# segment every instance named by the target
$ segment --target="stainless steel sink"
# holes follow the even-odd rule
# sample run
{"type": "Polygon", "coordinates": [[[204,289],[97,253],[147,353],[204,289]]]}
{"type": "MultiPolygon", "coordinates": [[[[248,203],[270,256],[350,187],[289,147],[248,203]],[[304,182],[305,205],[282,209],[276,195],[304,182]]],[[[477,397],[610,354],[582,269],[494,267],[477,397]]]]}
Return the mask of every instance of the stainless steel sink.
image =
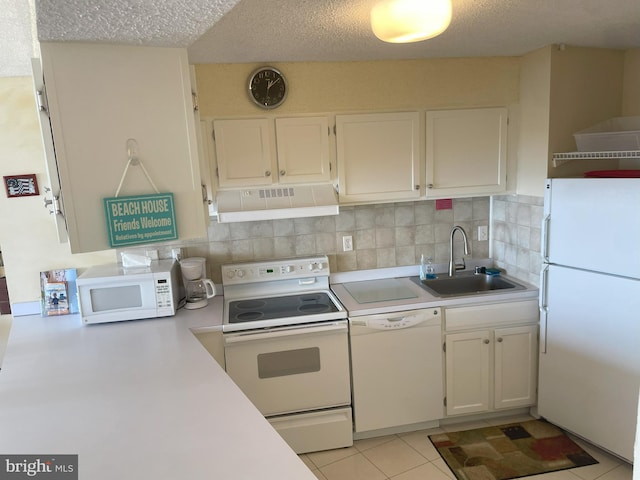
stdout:
{"type": "Polygon", "coordinates": [[[445,274],[440,275],[435,279],[429,279],[421,281],[419,277],[412,277],[410,279],[434,295],[440,297],[446,297],[483,294],[522,290],[527,288],[515,282],[499,276],[493,276],[485,274],[460,273],[450,277],[445,274]]]}

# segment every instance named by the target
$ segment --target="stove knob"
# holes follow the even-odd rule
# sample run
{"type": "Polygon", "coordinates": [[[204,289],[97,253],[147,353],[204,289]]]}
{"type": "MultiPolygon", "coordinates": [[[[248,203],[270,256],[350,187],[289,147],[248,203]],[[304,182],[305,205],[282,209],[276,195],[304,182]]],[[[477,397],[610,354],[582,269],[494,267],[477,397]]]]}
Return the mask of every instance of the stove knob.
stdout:
{"type": "Polygon", "coordinates": [[[295,266],[291,265],[286,265],[284,269],[286,273],[290,273],[295,271],[295,266]]]}
{"type": "Polygon", "coordinates": [[[319,262],[316,264],[316,268],[319,270],[323,270],[324,266],[323,262],[319,262]]]}
{"type": "Polygon", "coordinates": [[[236,273],[239,278],[243,278],[245,276],[245,272],[246,271],[238,269],[236,273]]]}
{"type": "Polygon", "coordinates": [[[233,278],[235,274],[236,273],[232,270],[228,270],[227,273],[227,277],[229,278],[233,278]]]}

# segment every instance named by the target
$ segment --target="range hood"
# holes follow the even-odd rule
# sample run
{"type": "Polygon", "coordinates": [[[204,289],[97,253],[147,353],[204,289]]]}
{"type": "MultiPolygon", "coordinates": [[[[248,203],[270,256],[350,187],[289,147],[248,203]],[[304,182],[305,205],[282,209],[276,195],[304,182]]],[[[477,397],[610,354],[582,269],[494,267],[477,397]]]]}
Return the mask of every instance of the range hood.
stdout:
{"type": "Polygon", "coordinates": [[[218,222],[222,223],[263,220],[293,218],[319,216],[337,215],[339,211],[337,194],[332,184],[319,184],[316,185],[278,186],[255,189],[243,189],[219,191],[216,197],[218,222]]]}

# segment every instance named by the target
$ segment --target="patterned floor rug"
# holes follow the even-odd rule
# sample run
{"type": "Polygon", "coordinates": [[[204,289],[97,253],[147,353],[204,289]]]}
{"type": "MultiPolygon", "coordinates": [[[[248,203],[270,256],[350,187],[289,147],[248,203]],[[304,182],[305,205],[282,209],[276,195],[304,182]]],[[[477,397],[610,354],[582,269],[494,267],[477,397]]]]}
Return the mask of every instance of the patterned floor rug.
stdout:
{"type": "Polygon", "coordinates": [[[564,434],[561,429],[541,419],[523,422],[456,432],[431,435],[430,439],[458,480],[505,480],[599,463],[564,434]]]}

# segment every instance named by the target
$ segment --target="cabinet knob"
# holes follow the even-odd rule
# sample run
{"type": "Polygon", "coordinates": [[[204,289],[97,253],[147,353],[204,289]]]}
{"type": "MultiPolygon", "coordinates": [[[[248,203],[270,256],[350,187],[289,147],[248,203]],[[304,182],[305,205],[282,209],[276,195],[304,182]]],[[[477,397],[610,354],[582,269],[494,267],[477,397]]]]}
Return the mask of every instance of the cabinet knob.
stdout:
{"type": "Polygon", "coordinates": [[[420,185],[415,185],[415,190],[419,190],[420,189],[420,185]]]}
{"type": "Polygon", "coordinates": [[[267,171],[269,170],[265,171],[265,176],[267,177],[271,176],[271,171],[267,171]]]}
{"type": "Polygon", "coordinates": [[[490,340],[488,339],[484,339],[483,343],[485,344],[489,344],[490,342],[490,340]]]}
{"type": "Polygon", "coordinates": [[[498,341],[499,343],[503,342],[503,338],[502,337],[498,337],[497,339],[497,343],[498,341]]]}
{"type": "Polygon", "coordinates": [[[286,175],[286,171],[284,170],[280,170],[279,174],[281,175],[279,176],[284,176],[286,175]]]}
{"type": "Polygon", "coordinates": [[[427,184],[427,188],[429,189],[433,189],[433,184],[427,184]]]}

